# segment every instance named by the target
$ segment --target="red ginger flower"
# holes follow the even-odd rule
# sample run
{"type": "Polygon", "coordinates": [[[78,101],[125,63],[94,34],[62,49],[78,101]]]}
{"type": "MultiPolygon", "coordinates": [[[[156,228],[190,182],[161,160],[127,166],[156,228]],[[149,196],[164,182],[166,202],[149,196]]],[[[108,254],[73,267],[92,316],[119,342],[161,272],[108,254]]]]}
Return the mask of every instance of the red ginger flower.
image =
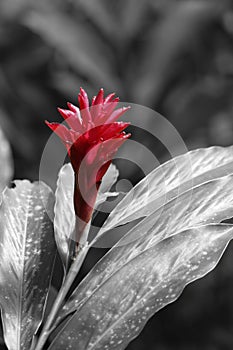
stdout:
{"type": "Polygon", "coordinates": [[[79,237],[86,224],[90,221],[99,188],[103,177],[110,165],[113,157],[119,148],[130,135],[122,131],[130,124],[125,122],[117,122],[116,120],[126,112],[130,107],[119,108],[115,110],[120,98],[115,98],[113,93],[104,98],[104,90],[100,89],[97,96],[93,97],[92,102],[90,107],[87,94],[84,89],[80,88],[80,92],[78,96],[79,105],[80,109],[68,102],[68,110],[58,108],[59,112],[68,124],[69,128],[62,124],[45,122],[59,137],[60,137],[67,149],[70,160],[75,173],[74,208],[77,216],[82,222],[78,235],[79,237]]]}

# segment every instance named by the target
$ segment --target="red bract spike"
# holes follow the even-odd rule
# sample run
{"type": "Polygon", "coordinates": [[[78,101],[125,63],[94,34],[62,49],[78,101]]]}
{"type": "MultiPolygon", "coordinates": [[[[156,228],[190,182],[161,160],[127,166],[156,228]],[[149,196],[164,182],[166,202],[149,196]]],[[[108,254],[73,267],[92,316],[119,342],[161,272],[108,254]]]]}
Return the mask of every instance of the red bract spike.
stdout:
{"type": "Polygon", "coordinates": [[[67,102],[67,105],[70,110],[75,113],[79,110],[79,108],[72,104],[73,103],[67,102]]]}
{"type": "Polygon", "coordinates": [[[121,108],[114,110],[119,101],[119,98],[114,98],[115,94],[109,94],[104,100],[104,90],[101,88],[96,97],[92,98],[92,106],[89,108],[89,100],[85,90],[81,88],[78,97],[80,109],[70,103],[67,103],[69,110],[59,108],[58,111],[66,121],[70,129],[61,124],[45,122],[61,139],[67,148],[71,163],[75,173],[75,180],[74,203],[76,215],[82,220],[87,223],[91,218],[98,190],[100,183],[110,164],[112,159],[121,145],[130,137],[130,133],[126,135],[124,131],[130,123],[124,122],[116,122],[116,120],[126,112],[129,108],[121,108]]]}
{"type": "Polygon", "coordinates": [[[75,113],[69,110],[62,109],[58,107],[58,111],[61,115],[66,121],[69,126],[73,129],[80,129],[81,124],[80,120],[82,119],[77,118],[75,113]]]}
{"type": "Polygon", "coordinates": [[[104,123],[106,122],[111,115],[115,108],[116,108],[119,101],[119,98],[114,99],[113,101],[103,105],[103,112],[100,118],[101,122],[104,123]]]}
{"type": "Polygon", "coordinates": [[[74,113],[76,118],[77,118],[80,123],[80,125],[82,125],[82,121],[80,111],[80,109],[76,106],[69,102],[67,102],[67,105],[70,110],[74,113]]]}
{"type": "Polygon", "coordinates": [[[117,96],[115,99],[110,102],[114,103],[118,103],[120,100],[119,96],[118,98],[117,96]]]}
{"type": "Polygon", "coordinates": [[[85,105],[82,95],[79,94],[78,96],[78,100],[80,109],[81,110],[86,108],[85,105]]]}
{"type": "Polygon", "coordinates": [[[103,88],[101,88],[98,93],[95,99],[94,104],[95,105],[102,104],[103,102],[104,91],[103,88]]]}
{"type": "Polygon", "coordinates": [[[109,167],[112,162],[111,160],[102,165],[102,167],[98,170],[96,178],[96,183],[100,182],[107,171],[109,167]]]}
{"type": "Polygon", "coordinates": [[[111,124],[106,124],[110,126],[102,133],[102,138],[105,140],[109,139],[117,135],[131,124],[127,122],[116,122],[111,124]]]}
{"type": "Polygon", "coordinates": [[[47,121],[45,121],[46,125],[54,132],[59,136],[66,148],[69,154],[70,148],[73,142],[69,131],[63,124],[55,123],[50,123],[47,121]]]}
{"type": "Polygon", "coordinates": [[[93,106],[95,102],[96,96],[93,96],[91,105],[93,106]]]}
{"type": "Polygon", "coordinates": [[[82,120],[83,127],[83,131],[88,130],[94,127],[94,123],[92,122],[92,118],[89,108],[85,108],[87,109],[83,109],[80,111],[82,120]]]}
{"type": "Polygon", "coordinates": [[[46,125],[50,127],[50,129],[54,131],[62,140],[62,141],[67,142],[71,142],[71,139],[69,131],[63,124],[55,123],[50,123],[47,121],[45,121],[46,125]]]}
{"type": "Polygon", "coordinates": [[[78,96],[79,105],[81,110],[84,109],[88,108],[89,106],[89,101],[88,96],[86,92],[83,88],[80,88],[80,92],[78,96]]]}
{"type": "Polygon", "coordinates": [[[106,97],[104,100],[104,104],[111,102],[111,101],[115,95],[115,93],[112,93],[107,96],[106,97]]]}
{"type": "Polygon", "coordinates": [[[99,120],[103,109],[103,104],[104,90],[102,89],[100,89],[95,99],[91,108],[91,113],[92,119],[94,122],[95,123],[99,120]]]}
{"type": "Polygon", "coordinates": [[[130,106],[128,107],[123,107],[116,110],[112,112],[110,116],[105,120],[105,123],[110,123],[114,122],[118,119],[131,108],[130,106]]]}

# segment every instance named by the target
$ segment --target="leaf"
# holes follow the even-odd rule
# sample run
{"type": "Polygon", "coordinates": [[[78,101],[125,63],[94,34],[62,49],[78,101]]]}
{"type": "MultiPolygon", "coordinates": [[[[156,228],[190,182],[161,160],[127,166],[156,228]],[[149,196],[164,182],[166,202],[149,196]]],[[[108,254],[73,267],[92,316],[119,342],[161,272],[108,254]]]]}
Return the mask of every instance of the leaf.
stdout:
{"type": "Polygon", "coordinates": [[[104,176],[103,176],[102,180],[98,193],[96,201],[95,208],[98,208],[99,205],[106,201],[108,197],[116,196],[119,194],[116,192],[110,192],[111,187],[115,184],[118,178],[119,174],[119,172],[117,168],[114,164],[111,164],[108,170],[104,176]]]}
{"type": "MultiPolygon", "coordinates": [[[[55,203],[55,214],[54,223],[55,237],[57,245],[63,264],[65,268],[68,266],[70,253],[70,247],[71,239],[73,235],[75,229],[76,221],[73,202],[74,184],[74,172],[72,167],[70,163],[63,165],[60,171],[58,176],[57,187],[55,195],[56,200],[55,203]]],[[[108,198],[106,197],[118,195],[114,192],[109,192],[112,186],[116,181],[119,173],[116,167],[111,164],[108,170],[104,176],[99,190],[96,202],[95,209],[108,198]]]]}
{"type": "Polygon", "coordinates": [[[213,147],[195,150],[172,159],[157,168],[135,186],[112,211],[99,232],[98,238],[105,232],[113,228],[126,223],[149,215],[173,198],[174,198],[193,187],[213,179],[233,173],[233,146],[225,148],[223,147],[213,147]]]}
{"type": "Polygon", "coordinates": [[[13,172],[13,162],[9,143],[8,142],[4,135],[2,130],[0,128],[0,167],[1,171],[0,180],[0,193],[1,193],[3,189],[7,186],[12,178],[13,172]]]}
{"type": "Polygon", "coordinates": [[[58,292],[56,288],[52,285],[50,285],[50,286],[47,297],[46,303],[46,307],[44,311],[44,315],[43,319],[44,323],[45,323],[50,313],[56,298],[58,294],[58,292]]]}
{"type": "Polygon", "coordinates": [[[115,270],[121,268],[131,260],[137,258],[142,252],[171,235],[191,228],[199,225],[210,224],[217,224],[226,219],[232,217],[233,209],[233,180],[233,176],[226,176],[226,177],[208,182],[186,192],[166,204],[161,212],[159,209],[146,218],[133,228],[102,258],[101,262],[96,265],[73,293],[60,313],[59,321],[66,316],[77,309],[84,301],[88,293],[95,290],[97,286],[107,280],[115,270]]]}
{"type": "Polygon", "coordinates": [[[7,188],[3,193],[2,202],[0,209],[0,254],[1,258],[0,263],[0,301],[5,341],[9,350],[25,350],[30,348],[31,341],[41,322],[43,316],[44,308],[50,282],[56,250],[53,234],[53,227],[50,217],[52,217],[54,201],[54,195],[48,186],[43,183],[31,183],[25,179],[21,181],[15,181],[16,188],[10,189],[7,188]]]}
{"type": "Polygon", "coordinates": [[[55,238],[57,245],[57,247],[65,269],[67,268],[69,262],[71,237],[72,237],[75,229],[75,215],[73,202],[74,184],[74,173],[72,167],[70,163],[63,165],[58,175],[57,187],[55,194],[55,202],[54,213],[55,211],[54,224],[55,238]]]}
{"type": "MultiPolygon", "coordinates": [[[[128,343],[139,334],[149,318],[161,308],[177,299],[187,284],[205,275],[215,267],[223,253],[228,243],[233,237],[233,227],[229,225],[207,225],[181,232],[157,243],[141,253],[137,258],[131,260],[121,269],[115,269],[108,278],[98,285],[95,291],[88,290],[86,299],[70,319],[48,349],[50,350],[71,349],[87,350],[113,349],[118,350],[125,349],[128,343]]],[[[103,267],[100,261],[99,268],[103,267]]]]}

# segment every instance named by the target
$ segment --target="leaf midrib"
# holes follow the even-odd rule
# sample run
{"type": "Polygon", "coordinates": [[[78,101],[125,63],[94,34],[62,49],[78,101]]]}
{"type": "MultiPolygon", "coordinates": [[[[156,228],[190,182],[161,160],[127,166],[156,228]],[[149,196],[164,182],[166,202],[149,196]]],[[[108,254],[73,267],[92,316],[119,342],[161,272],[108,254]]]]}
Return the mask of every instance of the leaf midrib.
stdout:
{"type": "MultiPolygon", "coordinates": [[[[127,260],[119,267],[112,271],[110,275],[96,288],[92,291],[94,292],[97,290],[109,279],[121,269],[133,260],[137,258],[142,254],[157,244],[162,240],[168,238],[168,236],[162,238],[151,245],[146,246],[146,248],[144,249],[128,260],[127,260]]],[[[191,228],[203,226],[203,222],[198,223],[200,224],[197,223],[193,226],[188,227],[184,227],[178,231],[171,235],[172,236],[187,229],[191,229],[191,228]]],[[[193,188],[198,188],[207,183],[212,182],[216,182],[222,178],[216,178],[218,179],[213,179],[205,183],[197,185],[197,186],[193,188]]],[[[79,303],[76,307],[82,307],[91,296],[84,299],[83,304],[79,303]]],[[[177,197],[175,198],[171,198],[166,204],[166,205],[173,201],[177,199],[177,197]]],[[[181,194],[185,194],[185,193],[193,190],[194,189],[189,189],[183,193],[181,194]]],[[[216,223],[209,223],[208,225],[212,224],[215,225],[220,223],[218,222],[214,222],[216,223]]],[[[233,180],[233,175],[228,175],[224,177],[231,177],[233,180]]],[[[67,316],[74,311],[70,311],[70,312],[65,315],[67,316]]],[[[97,263],[97,264],[101,262],[101,260],[105,258],[105,256],[97,263]]],[[[160,209],[158,208],[157,208],[154,213],[160,209]]],[[[111,251],[111,250],[106,254],[108,255],[111,251]]],[[[140,225],[143,221],[137,224],[140,225]]],[[[132,229],[128,231],[129,233],[132,229]]],[[[149,229],[152,230],[153,228],[149,229]]],[[[143,219],[146,220],[146,218],[143,219]]]]}
{"type": "Polygon", "coordinates": [[[24,228],[23,244],[22,257],[22,279],[20,279],[20,283],[18,301],[19,309],[17,321],[18,321],[17,330],[17,348],[20,350],[21,342],[21,333],[22,313],[22,305],[24,285],[25,264],[25,256],[26,246],[27,234],[28,220],[29,216],[28,216],[30,209],[30,202],[31,204],[30,194],[32,193],[32,189],[30,189],[30,193],[28,190],[27,199],[27,203],[25,212],[26,218],[24,228]]]}
{"type": "MultiPolygon", "coordinates": [[[[114,275],[122,268],[120,268],[113,272],[106,280],[104,280],[103,284],[98,286],[93,292],[92,295],[88,296],[84,301],[83,304],[79,305],[79,310],[76,309],[75,313],[74,313],[68,321],[62,328],[57,336],[56,336],[51,345],[56,342],[56,340],[62,332],[65,329],[75,316],[83,307],[96,291],[101,287],[114,275]]],[[[218,263],[222,256],[230,240],[228,240],[223,249],[222,252],[216,262],[212,267],[211,269],[204,273],[199,276],[198,279],[204,277],[207,273],[211,272],[218,263]]],[[[140,300],[134,304],[127,312],[122,315],[113,323],[111,328],[113,328],[119,321],[119,320],[126,315],[137,306],[140,302],[140,300]]],[[[195,278],[191,279],[190,280],[186,285],[185,283],[184,287],[180,290],[180,293],[173,299],[167,304],[169,304],[177,299],[182,292],[185,287],[192,282],[198,278],[193,277],[195,278]]],[[[104,335],[108,333],[108,329],[110,329],[110,327],[107,328],[107,329],[93,345],[87,350],[92,350],[95,345],[102,339],[104,335]]],[[[224,234],[227,234],[233,227],[233,225],[225,224],[217,224],[218,225],[223,226],[229,226],[229,230],[224,234]]],[[[122,266],[124,267],[130,262],[140,255],[144,253],[146,251],[142,251],[142,252],[129,261],[125,264],[122,266]]],[[[185,231],[185,229],[182,230],[177,232],[176,232],[167,238],[167,239],[180,233],[185,231]]],[[[144,295],[149,296],[154,292],[150,291],[144,295]]],[[[217,226],[215,224],[211,224],[207,226],[217,226]]],[[[156,310],[158,311],[163,307],[162,305],[161,307],[156,310]]],[[[199,227],[203,226],[204,227],[207,225],[200,225],[199,227]]],[[[196,227],[192,227],[188,229],[193,229],[196,227]]],[[[151,248],[154,246],[150,247],[151,248]]]]}
{"type": "MultiPolygon", "coordinates": [[[[94,349],[94,346],[99,343],[102,338],[107,334],[108,334],[108,330],[115,327],[122,319],[123,318],[136,308],[136,306],[142,301],[140,300],[139,300],[122,315],[110,326],[112,327],[108,327],[93,344],[88,350],[90,350],[94,349]]],[[[170,302],[165,305],[167,305],[171,303],[177,299],[182,292],[186,286],[194,281],[203,277],[214,269],[215,266],[217,265],[221,258],[229,243],[229,241],[228,241],[223,248],[223,249],[219,257],[213,265],[210,270],[207,271],[202,274],[201,273],[197,279],[194,275],[194,277],[188,281],[188,283],[183,286],[180,291],[176,296],[176,297],[173,298],[172,297],[170,302]]],[[[151,297],[149,296],[154,293],[151,291],[150,291],[149,292],[145,294],[144,298],[151,297]]],[[[225,235],[231,230],[233,226],[229,228],[229,229],[225,234],[225,235]]],[[[156,310],[158,311],[163,308],[163,305],[156,310]]],[[[159,285],[163,282],[162,280],[159,285]]],[[[82,304],[81,308],[83,306],[82,304]]]]}
{"type": "MultiPolygon", "coordinates": [[[[222,165],[219,166],[214,169],[210,169],[194,177],[189,179],[180,185],[176,185],[170,189],[167,193],[169,193],[173,191],[178,188],[183,187],[190,182],[191,183],[192,183],[197,179],[205,176],[209,174],[209,173],[216,172],[227,167],[232,164],[233,166],[233,160],[229,161],[228,161],[222,165]]],[[[117,226],[108,226],[108,224],[106,221],[106,226],[103,226],[102,231],[101,229],[99,233],[94,240],[93,245],[100,238],[101,238],[104,233],[107,232],[117,226]]],[[[210,179],[205,179],[204,182],[198,183],[192,187],[197,187],[202,184],[215,180],[219,178],[224,177],[224,175],[217,176],[210,179]]],[[[125,224],[132,221],[130,218],[133,214],[126,216],[125,216],[124,220],[128,220],[129,219],[129,221],[124,221],[120,220],[118,224],[119,225],[125,224]]],[[[134,215],[139,212],[146,207],[145,206],[145,205],[138,209],[134,212],[134,215]]],[[[158,197],[151,201],[151,202],[159,200],[163,196],[159,195],[158,197]]],[[[160,167],[162,167],[169,162],[171,161],[169,160],[160,167]]],[[[136,185],[136,187],[140,185],[140,183],[142,183],[144,179],[136,185]]],[[[225,176],[229,175],[233,173],[233,170],[232,172],[227,174],[225,176]]],[[[194,153],[198,150],[194,151],[190,151],[194,153]]],[[[128,206],[126,205],[123,207],[125,208],[128,206]]],[[[181,193],[187,192],[187,190],[183,192],[181,193]]],[[[126,197],[122,199],[125,200],[126,197]]],[[[215,146],[212,148],[216,148],[215,146]]],[[[182,157],[182,154],[181,156],[178,157],[182,157]]]]}

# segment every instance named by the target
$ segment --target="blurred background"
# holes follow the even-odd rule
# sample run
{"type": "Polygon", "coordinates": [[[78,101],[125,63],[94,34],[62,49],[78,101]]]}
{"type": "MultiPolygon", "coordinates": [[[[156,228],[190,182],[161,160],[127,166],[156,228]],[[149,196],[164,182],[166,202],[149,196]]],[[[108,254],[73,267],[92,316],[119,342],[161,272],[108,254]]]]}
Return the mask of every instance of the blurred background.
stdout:
{"type": "MultiPolygon", "coordinates": [[[[51,131],[44,125],[44,120],[61,121],[55,106],[65,107],[66,100],[77,104],[78,89],[81,85],[93,96],[101,86],[108,93],[115,91],[121,100],[144,105],[161,113],[174,125],[190,149],[215,145],[227,146],[233,143],[233,1],[213,0],[117,0],[54,0],[50,1],[0,0],[0,126],[11,144],[15,167],[15,178],[37,179],[41,154],[51,131]]],[[[218,268],[205,278],[189,286],[178,301],[162,310],[150,320],[141,335],[129,345],[128,350],[197,350],[233,349],[233,245],[230,245],[218,268]]],[[[136,130],[133,137],[151,149],[159,160],[164,160],[168,157],[162,145],[136,130]]],[[[121,177],[137,182],[141,176],[130,163],[127,167],[120,165],[121,177]]],[[[98,252],[87,264],[84,274],[97,258],[98,252]]]]}

